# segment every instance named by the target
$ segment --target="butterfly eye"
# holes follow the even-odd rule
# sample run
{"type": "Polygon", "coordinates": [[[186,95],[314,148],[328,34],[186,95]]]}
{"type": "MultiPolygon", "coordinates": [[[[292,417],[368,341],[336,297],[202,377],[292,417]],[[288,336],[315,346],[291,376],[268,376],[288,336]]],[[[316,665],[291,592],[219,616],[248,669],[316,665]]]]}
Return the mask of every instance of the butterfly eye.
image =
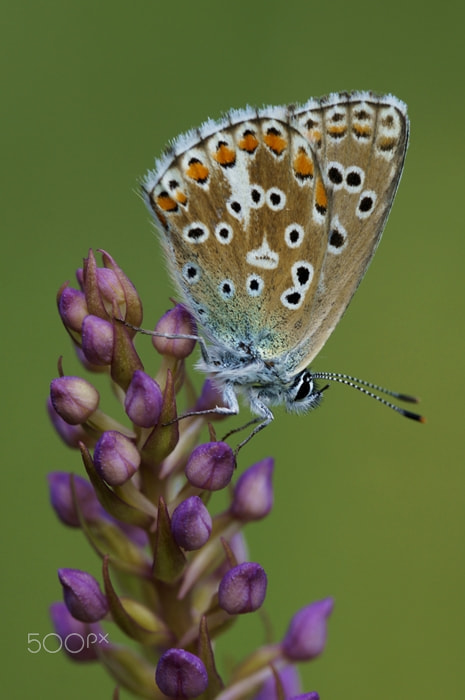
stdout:
{"type": "Polygon", "coordinates": [[[312,394],[313,390],[313,381],[312,376],[308,370],[304,370],[302,373],[297,376],[292,386],[293,398],[293,402],[298,402],[302,401],[312,394]]]}

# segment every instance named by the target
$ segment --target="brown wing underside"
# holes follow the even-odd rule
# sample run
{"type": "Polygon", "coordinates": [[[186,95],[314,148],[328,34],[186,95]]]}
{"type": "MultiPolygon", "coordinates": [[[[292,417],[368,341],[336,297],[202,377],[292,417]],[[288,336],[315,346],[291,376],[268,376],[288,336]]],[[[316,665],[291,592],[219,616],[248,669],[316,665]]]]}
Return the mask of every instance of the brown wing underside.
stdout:
{"type": "Polygon", "coordinates": [[[288,124],[278,119],[259,117],[222,129],[178,156],[149,194],[151,205],[163,228],[172,274],[186,301],[212,341],[234,349],[249,348],[267,360],[294,351],[297,368],[306,366],[322,347],[348,305],[376,249],[399,180],[407,144],[408,128],[406,118],[399,108],[389,103],[342,101],[290,115],[288,124]]]}

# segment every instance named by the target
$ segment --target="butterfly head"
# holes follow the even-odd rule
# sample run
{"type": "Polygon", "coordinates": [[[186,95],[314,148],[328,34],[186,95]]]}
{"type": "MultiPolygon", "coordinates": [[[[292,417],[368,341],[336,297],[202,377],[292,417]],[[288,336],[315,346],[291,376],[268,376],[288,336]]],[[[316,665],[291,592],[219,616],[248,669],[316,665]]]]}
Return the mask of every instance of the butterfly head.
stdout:
{"type": "Polygon", "coordinates": [[[284,390],[283,395],[284,402],[287,412],[304,413],[319,405],[322,395],[322,391],[317,388],[312,375],[307,368],[295,376],[294,381],[284,390]]]}

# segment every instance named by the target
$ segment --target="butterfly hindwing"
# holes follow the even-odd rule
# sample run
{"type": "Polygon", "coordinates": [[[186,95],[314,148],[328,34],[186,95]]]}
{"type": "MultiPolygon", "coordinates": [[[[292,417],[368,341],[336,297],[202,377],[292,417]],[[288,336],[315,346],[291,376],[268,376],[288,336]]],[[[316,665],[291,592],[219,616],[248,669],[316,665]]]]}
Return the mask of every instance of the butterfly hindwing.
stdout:
{"type": "Polygon", "coordinates": [[[334,96],[325,101],[313,101],[296,112],[296,120],[310,142],[322,169],[328,191],[330,213],[326,256],[322,267],[318,290],[313,299],[314,304],[308,319],[305,355],[302,366],[308,364],[321,349],[347,307],[366,270],[379,242],[400,179],[408,141],[408,121],[404,104],[392,97],[377,98],[369,93],[353,93],[334,96]]]}

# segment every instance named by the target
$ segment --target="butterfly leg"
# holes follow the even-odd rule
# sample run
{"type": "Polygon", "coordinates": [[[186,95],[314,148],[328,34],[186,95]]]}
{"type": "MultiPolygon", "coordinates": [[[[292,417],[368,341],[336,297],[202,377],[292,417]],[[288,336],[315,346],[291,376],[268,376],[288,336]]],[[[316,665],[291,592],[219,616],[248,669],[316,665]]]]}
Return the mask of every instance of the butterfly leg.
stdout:
{"type": "Polygon", "coordinates": [[[259,432],[270,424],[274,418],[272,411],[261,401],[255,397],[249,397],[251,410],[258,414],[257,418],[241,427],[245,428],[258,422],[258,424],[243,441],[238,444],[234,451],[235,455],[236,455],[242,447],[246,444],[259,432]]]}
{"type": "Polygon", "coordinates": [[[239,412],[239,406],[236,394],[232,384],[229,384],[225,387],[223,396],[226,406],[216,406],[212,408],[198,411],[191,411],[184,414],[164,425],[168,425],[184,418],[206,415],[237,415],[239,412]]]}
{"type": "Polygon", "coordinates": [[[258,416],[253,419],[245,424],[237,428],[231,430],[223,436],[222,441],[224,441],[232,435],[233,435],[251,426],[256,424],[262,420],[261,416],[258,416]]]}
{"type": "Polygon", "coordinates": [[[202,355],[205,360],[208,360],[208,351],[204,339],[200,336],[193,334],[173,334],[162,332],[158,332],[154,330],[150,330],[135,326],[121,319],[115,318],[114,320],[131,329],[141,334],[169,339],[184,339],[197,341],[200,346],[202,355]]]}

